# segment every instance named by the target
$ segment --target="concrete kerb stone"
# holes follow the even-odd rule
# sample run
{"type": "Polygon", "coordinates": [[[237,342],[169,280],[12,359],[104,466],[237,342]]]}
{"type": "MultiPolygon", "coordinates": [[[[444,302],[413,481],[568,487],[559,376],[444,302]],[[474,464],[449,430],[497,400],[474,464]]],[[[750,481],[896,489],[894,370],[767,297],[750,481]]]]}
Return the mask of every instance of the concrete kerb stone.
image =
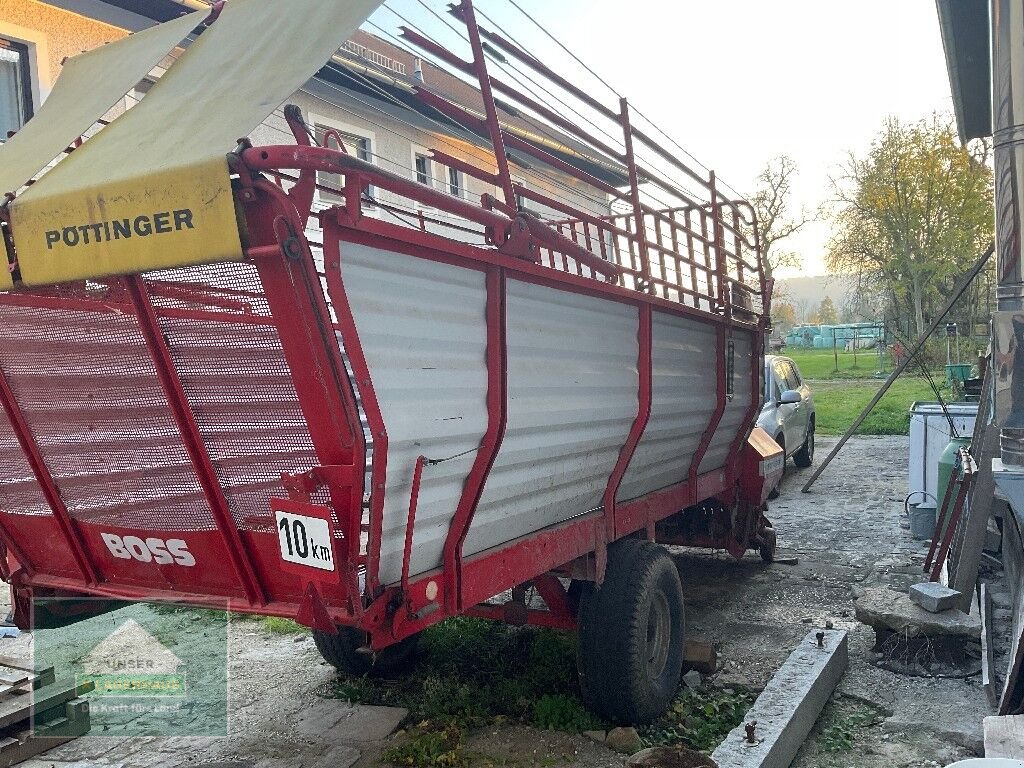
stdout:
{"type": "Polygon", "coordinates": [[[932,613],[940,613],[958,606],[961,595],[959,591],[955,590],[934,582],[922,582],[911,586],[908,591],[908,595],[911,601],[925,610],[932,613]]]}
{"type": "Polygon", "coordinates": [[[848,665],[848,649],[847,632],[838,630],[815,630],[808,634],[771,679],[740,725],[733,729],[713,753],[712,758],[718,765],[733,768],[788,768],[809,733],[848,665]],[[756,720],[755,743],[748,743],[745,725],[756,720]],[[817,643],[819,634],[823,645],[817,643]]]}

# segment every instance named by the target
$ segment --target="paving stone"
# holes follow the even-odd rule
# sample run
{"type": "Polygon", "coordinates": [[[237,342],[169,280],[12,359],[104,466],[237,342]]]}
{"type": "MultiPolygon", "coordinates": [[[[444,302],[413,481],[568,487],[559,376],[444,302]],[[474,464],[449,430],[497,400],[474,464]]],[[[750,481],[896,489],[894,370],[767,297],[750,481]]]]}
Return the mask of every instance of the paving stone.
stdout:
{"type": "Polygon", "coordinates": [[[961,596],[960,592],[934,582],[922,582],[911,586],[908,591],[908,596],[913,603],[932,613],[939,613],[957,607],[961,596]]]}
{"type": "Polygon", "coordinates": [[[956,609],[937,614],[929,612],[911,602],[909,596],[884,587],[865,588],[864,595],[855,601],[856,618],[861,622],[879,630],[896,632],[911,637],[949,637],[980,638],[981,623],[979,616],[967,614],[956,609]]]}
{"type": "Polygon", "coordinates": [[[391,735],[408,715],[408,710],[401,708],[363,705],[353,706],[339,700],[325,700],[314,703],[297,713],[294,725],[297,732],[310,736],[315,736],[324,741],[360,743],[380,741],[391,735]]]}
{"type": "Polygon", "coordinates": [[[636,752],[641,749],[642,743],[638,733],[634,727],[616,727],[609,731],[606,738],[605,743],[609,748],[615,751],[626,754],[631,754],[636,752]]]}

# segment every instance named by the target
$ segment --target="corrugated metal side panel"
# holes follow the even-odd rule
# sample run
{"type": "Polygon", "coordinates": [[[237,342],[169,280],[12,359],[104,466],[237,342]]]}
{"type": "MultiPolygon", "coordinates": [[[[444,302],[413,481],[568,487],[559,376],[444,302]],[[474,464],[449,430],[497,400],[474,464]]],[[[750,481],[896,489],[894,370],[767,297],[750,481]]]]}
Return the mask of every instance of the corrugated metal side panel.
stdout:
{"type": "Polygon", "coordinates": [[[635,307],[509,279],[507,286],[508,419],[504,438],[468,535],[464,554],[474,554],[600,507],[607,481],[635,419],[638,407],[638,313],[635,307]]]}
{"type": "Polygon", "coordinates": [[[637,447],[618,494],[619,501],[637,498],[644,494],[682,482],[686,479],[694,452],[709,422],[715,406],[715,331],[713,325],[655,311],[652,318],[652,404],[650,418],[643,436],[637,447]]]}
{"type": "Polygon", "coordinates": [[[751,403],[751,397],[760,397],[760,390],[752,393],[751,384],[751,373],[753,340],[751,334],[744,332],[735,332],[734,377],[734,396],[727,403],[723,417],[700,466],[700,473],[711,471],[722,467],[726,464],[730,446],[738,432],[751,426],[742,423],[751,403]]]}
{"type": "Polygon", "coordinates": [[[388,433],[389,442],[380,572],[382,584],[395,583],[400,577],[413,470],[419,454],[434,460],[468,452],[467,456],[424,468],[413,543],[411,574],[418,574],[439,566],[443,544],[470,469],[487,426],[486,321],[486,294],[484,273],[354,244],[342,243],[342,272],[346,291],[388,433]]]}

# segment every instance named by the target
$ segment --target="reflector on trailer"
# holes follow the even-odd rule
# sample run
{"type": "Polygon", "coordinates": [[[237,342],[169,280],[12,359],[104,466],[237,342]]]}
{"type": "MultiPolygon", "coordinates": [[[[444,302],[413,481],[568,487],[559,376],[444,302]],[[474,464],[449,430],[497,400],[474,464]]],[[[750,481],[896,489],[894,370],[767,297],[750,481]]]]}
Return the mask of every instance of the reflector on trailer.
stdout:
{"type": "Polygon", "coordinates": [[[71,58],[65,62],[60,75],[47,99],[29,122],[0,148],[0,194],[17,191],[58,156],[95,123],[121,98],[134,87],[195,28],[209,16],[209,12],[203,11],[189,14],[71,58]]]}
{"type": "Polygon", "coordinates": [[[260,0],[228,0],[219,18],[180,58],[142,100],[53,169],[12,204],[12,225],[17,237],[21,277],[30,286],[166,268],[241,259],[242,253],[226,155],[288,97],[303,85],[333,54],[381,0],[291,0],[286,4],[260,0]]]}

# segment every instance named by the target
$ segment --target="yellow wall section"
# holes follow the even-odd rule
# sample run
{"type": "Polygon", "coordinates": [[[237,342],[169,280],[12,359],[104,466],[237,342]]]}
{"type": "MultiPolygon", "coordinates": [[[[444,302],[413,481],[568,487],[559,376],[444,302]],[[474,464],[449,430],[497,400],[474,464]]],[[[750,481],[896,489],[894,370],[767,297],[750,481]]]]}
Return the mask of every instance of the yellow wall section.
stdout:
{"type": "Polygon", "coordinates": [[[0,36],[7,34],[15,36],[13,32],[4,32],[5,24],[13,25],[42,33],[45,37],[47,52],[45,60],[37,62],[40,83],[45,92],[49,90],[59,74],[61,63],[64,59],[126,36],[126,31],[35,0],[2,0],[0,16],[0,36]]]}

